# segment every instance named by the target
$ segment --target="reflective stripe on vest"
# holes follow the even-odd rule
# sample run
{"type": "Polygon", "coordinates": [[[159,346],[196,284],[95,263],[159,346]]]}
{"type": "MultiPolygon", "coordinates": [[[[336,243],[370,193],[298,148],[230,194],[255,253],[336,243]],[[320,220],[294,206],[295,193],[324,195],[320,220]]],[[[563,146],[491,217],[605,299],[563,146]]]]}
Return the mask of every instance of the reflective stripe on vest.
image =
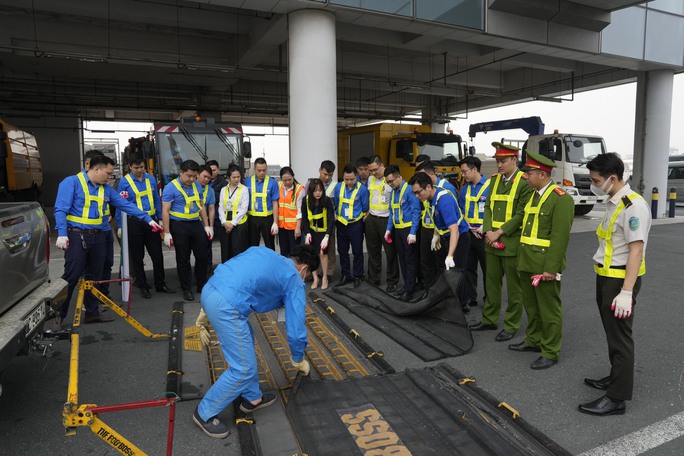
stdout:
{"type": "Polygon", "coordinates": [[[393,190],[392,194],[391,205],[393,222],[393,226],[399,229],[413,226],[411,221],[405,222],[403,218],[403,214],[401,210],[401,202],[408,187],[408,183],[404,182],[400,192],[393,190]],[[395,201],[395,194],[399,193],[399,202],[395,201]]]}
{"type": "Polygon", "coordinates": [[[174,179],[171,183],[177,188],[184,198],[185,204],[184,212],[169,211],[169,214],[182,219],[191,220],[195,220],[200,218],[201,205],[200,198],[194,183],[192,185],[194,192],[193,196],[188,196],[186,192],[183,189],[178,179],[174,179]],[[193,206],[197,208],[197,212],[190,212],[193,206]]]}
{"type": "Polygon", "coordinates": [[[210,187],[208,184],[207,186],[203,187],[202,201],[202,205],[206,205],[207,195],[208,197],[208,191],[210,187]]]}
{"type": "Polygon", "coordinates": [[[483,219],[479,212],[478,203],[483,194],[489,186],[490,180],[488,179],[482,186],[480,190],[476,196],[471,196],[471,190],[473,186],[468,184],[465,197],[465,219],[472,225],[483,225],[483,219]],[[473,216],[469,217],[471,205],[473,202],[475,206],[473,212],[473,216]]]}
{"type": "Polygon", "coordinates": [[[353,217],[354,211],[354,201],[361,187],[361,184],[357,182],[352,193],[349,198],[345,198],[344,196],[346,185],[343,183],[340,188],[339,197],[339,203],[337,213],[337,220],[346,225],[349,223],[353,223],[359,220],[363,217],[363,212],[360,212],[359,216],[353,219],[347,220],[342,214],[342,210],[344,203],[348,204],[347,214],[351,217],[353,217]]]}
{"type": "MultiPolygon", "coordinates": [[[[309,208],[308,213],[309,228],[315,232],[323,233],[327,232],[327,207],[323,205],[323,209],[321,213],[317,214],[313,214],[308,204],[309,200],[309,195],[306,195],[304,203],[309,208]],[[321,227],[317,226],[316,220],[323,220],[323,226],[321,227]]],[[[321,202],[322,205],[322,199],[321,202]]]]}
{"type": "Polygon", "coordinates": [[[534,197],[534,195],[531,196],[524,210],[524,216],[522,224],[522,230],[524,234],[527,222],[530,215],[535,215],[534,220],[532,223],[532,227],[529,237],[521,233],[520,242],[523,244],[545,247],[549,247],[551,244],[550,240],[538,238],[539,218],[539,213],[542,205],[557,186],[554,184],[550,184],[540,199],[536,206],[532,206],[534,197]]]}
{"type": "Polygon", "coordinates": [[[279,184],[279,189],[280,197],[278,203],[279,207],[278,216],[278,227],[293,231],[296,227],[297,219],[297,200],[300,194],[303,190],[303,186],[295,182],[294,188],[284,193],[284,185],[282,181],[279,184]],[[286,197],[291,191],[291,196],[288,201],[286,197]]]}
{"type": "MultiPolygon", "coordinates": [[[[239,204],[244,187],[245,186],[241,185],[235,189],[238,194],[234,194],[233,202],[231,202],[231,206],[230,217],[228,207],[229,201],[229,195],[230,187],[228,186],[225,187],[226,189],[224,197],[224,205],[225,217],[227,221],[231,221],[236,218],[239,204]]],[[[247,222],[248,216],[246,213],[245,215],[237,225],[241,225],[247,222]]]]}
{"type": "MultiPolygon", "coordinates": [[[[434,229],[435,227],[433,217],[433,211],[431,208],[431,203],[426,199],[423,203],[423,207],[421,211],[421,224],[423,228],[430,229],[434,229]]],[[[435,187],[445,189],[444,186],[445,181],[444,179],[436,183],[435,187]]]]}
{"type": "Polygon", "coordinates": [[[272,208],[267,209],[267,200],[270,177],[266,175],[263,182],[262,191],[257,194],[256,187],[257,182],[256,180],[256,176],[252,175],[251,178],[251,186],[250,190],[251,198],[250,208],[247,213],[252,216],[258,216],[262,217],[272,215],[273,211],[272,208]],[[255,210],[257,198],[261,199],[262,202],[260,211],[255,210]]]}
{"type": "MultiPolygon", "coordinates": [[[[460,214],[460,216],[455,225],[460,225],[464,217],[462,213],[454,195],[448,190],[445,189],[435,197],[434,204],[430,206],[430,218],[434,221],[434,210],[440,198],[446,194],[451,195],[455,202],[456,202],[456,206],[460,214]]],[[[440,230],[435,226],[435,230],[437,230],[440,235],[444,235],[450,232],[448,228],[440,230]]]]}
{"type": "Polygon", "coordinates": [[[67,215],[66,220],[86,225],[102,225],[104,214],[104,185],[98,185],[98,192],[97,196],[91,195],[88,189],[88,186],[83,173],[79,173],[77,176],[84,194],[85,203],[80,217],[72,215],[67,215]],[[93,202],[95,203],[99,215],[98,218],[90,218],[90,209],[93,202]]]}
{"type": "Polygon", "coordinates": [[[375,178],[374,176],[370,176],[368,182],[368,187],[370,194],[370,209],[381,211],[385,211],[389,209],[389,204],[383,201],[383,192],[386,182],[384,178],[380,179],[375,178]],[[374,182],[378,185],[373,185],[374,182]]]}
{"type": "MultiPolygon", "coordinates": [[[[604,214],[604,217],[596,232],[599,239],[604,239],[606,243],[605,249],[603,266],[599,268],[598,264],[594,264],[594,269],[597,274],[605,277],[620,278],[624,279],[626,276],[626,269],[619,269],[611,268],[613,252],[613,246],[611,241],[612,237],[612,228],[619,215],[625,207],[623,201],[621,200],[609,222],[609,224],[606,230],[602,229],[606,214],[604,214]]],[[[642,257],[642,259],[638,273],[638,276],[644,275],[646,271],[645,261],[642,257]]],[[[625,196],[631,198],[643,198],[638,193],[632,192],[625,196]]]]}
{"type": "Polygon", "coordinates": [[[516,174],[513,178],[513,185],[508,195],[499,195],[497,192],[498,187],[503,175],[499,174],[489,195],[489,199],[491,202],[492,212],[493,214],[494,205],[496,201],[504,201],[506,204],[505,217],[505,221],[494,221],[492,215],[492,227],[496,229],[500,228],[503,224],[511,218],[513,214],[513,203],[515,199],[518,187],[522,178],[523,172],[516,172],[516,174]]]}
{"type": "Polygon", "coordinates": [[[146,211],[148,215],[153,216],[156,212],[153,202],[151,186],[149,178],[145,178],[146,185],[146,189],[143,191],[139,191],[134,182],[130,174],[125,176],[127,181],[128,181],[136,199],[137,207],[142,211],[144,211],[142,201],[142,197],[146,196],[148,199],[150,210],[146,211]]]}

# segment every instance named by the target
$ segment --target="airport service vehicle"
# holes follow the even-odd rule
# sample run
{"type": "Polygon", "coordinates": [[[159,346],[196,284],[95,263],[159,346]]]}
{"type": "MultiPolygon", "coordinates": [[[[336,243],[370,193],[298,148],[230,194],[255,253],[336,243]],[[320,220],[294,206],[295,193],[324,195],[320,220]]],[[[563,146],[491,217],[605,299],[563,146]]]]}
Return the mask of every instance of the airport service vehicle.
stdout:
{"type": "MultiPolygon", "coordinates": [[[[529,136],[522,146],[521,160],[524,164],[525,155],[524,151],[531,151],[545,156],[555,161],[557,165],[553,178],[573,199],[575,203],[575,214],[584,215],[591,211],[596,203],[603,200],[592,193],[590,189],[591,183],[586,165],[590,160],[599,154],[606,153],[606,146],[603,138],[599,136],[568,133],[560,133],[557,129],[551,134],[544,134],[544,124],[539,117],[523,118],[480,123],[470,125],[469,134],[471,141],[477,133],[513,129],[523,129],[529,136]]],[[[515,141],[501,140],[510,143],[515,141]]],[[[491,157],[486,158],[491,162],[491,157]]],[[[474,153],[473,147],[470,153],[474,153]]]]}
{"type": "Polygon", "coordinates": [[[429,155],[436,168],[437,173],[453,181],[460,181],[460,168],[458,163],[464,156],[466,152],[465,144],[460,136],[452,133],[433,133],[428,125],[414,125],[395,123],[380,123],[373,125],[343,129],[338,132],[338,177],[342,180],[342,170],[347,163],[355,164],[356,160],[362,157],[370,157],[376,154],[381,157],[385,165],[395,165],[399,167],[401,175],[406,179],[410,179],[415,171],[415,160],[418,155],[423,154],[429,155]]]}
{"type": "Polygon", "coordinates": [[[38,199],[43,179],[42,168],[39,150],[35,136],[16,127],[0,119],[0,201],[34,201],[38,199]]]}
{"type": "Polygon", "coordinates": [[[48,274],[48,265],[50,257],[50,229],[48,220],[38,202],[0,203],[0,281],[2,288],[0,295],[0,382],[3,369],[17,354],[27,354],[31,349],[45,352],[50,345],[50,341],[43,338],[43,330],[46,320],[57,315],[59,309],[66,299],[68,283],[60,278],[50,278],[48,274]]]}

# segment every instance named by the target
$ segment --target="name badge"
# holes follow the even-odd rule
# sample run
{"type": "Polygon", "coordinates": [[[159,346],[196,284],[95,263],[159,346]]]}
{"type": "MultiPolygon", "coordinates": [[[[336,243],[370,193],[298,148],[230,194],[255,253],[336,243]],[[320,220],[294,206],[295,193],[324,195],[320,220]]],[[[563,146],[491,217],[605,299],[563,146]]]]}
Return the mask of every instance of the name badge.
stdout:
{"type": "Polygon", "coordinates": [[[485,202],[483,201],[479,201],[478,204],[478,212],[481,213],[485,210],[485,202]]]}
{"type": "Polygon", "coordinates": [[[388,195],[382,195],[381,198],[382,204],[387,204],[388,202],[388,195]]]}

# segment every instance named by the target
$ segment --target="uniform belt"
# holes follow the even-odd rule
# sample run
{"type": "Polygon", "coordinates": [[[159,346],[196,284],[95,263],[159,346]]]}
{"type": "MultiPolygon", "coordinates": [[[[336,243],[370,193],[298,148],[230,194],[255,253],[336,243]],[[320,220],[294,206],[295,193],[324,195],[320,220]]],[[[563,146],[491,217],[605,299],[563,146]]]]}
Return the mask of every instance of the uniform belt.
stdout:
{"type": "MultiPolygon", "coordinates": [[[[620,266],[616,266],[612,265],[611,264],[610,269],[626,270],[626,266],[624,265],[620,266]]],[[[599,268],[603,268],[604,266],[603,264],[599,263],[597,263],[597,265],[599,268]]]]}
{"type": "Polygon", "coordinates": [[[71,227],[67,227],[67,231],[78,232],[89,234],[97,234],[103,231],[104,230],[98,229],[83,229],[71,227]]]}

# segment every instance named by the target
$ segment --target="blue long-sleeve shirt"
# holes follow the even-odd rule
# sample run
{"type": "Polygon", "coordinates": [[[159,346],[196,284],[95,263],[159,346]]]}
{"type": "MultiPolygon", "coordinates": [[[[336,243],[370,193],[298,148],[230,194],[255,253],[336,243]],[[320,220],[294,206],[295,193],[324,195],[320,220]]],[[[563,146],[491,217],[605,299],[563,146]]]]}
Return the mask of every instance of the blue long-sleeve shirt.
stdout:
{"type": "MultiPolygon", "coordinates": [[[[482,176],[479,182],[475,184],[468,182],[467,181],[461,190],[459,197],[459,205],[467,221],[477,218],[483,221],[486,202],[490,188],[485,189],[477,200],[468,205],[466,201],[466,196],[469,188],[470,190],[470,197],[475,198],[479,193],[488,180],[488,178],[482,176]]],[[[475,223],[470,225],[479,226],[482,224],[480,223],[475,223]]]]}
{"type": "Polygon", "coordinates": [[[218,266],[208,282],[223,294],[226,300],[238,310],[245,317],[254,312],[261,313],[284,307],[285,311],[288,340],[293,360],[297,362],[302,360],[307,343],[305,285],[292,260],[281,255],[265,247],[251,247],[241,254],[218,266]]]}
{"type": "Polygon", "coordinates": [[[368,212],[369,208],[369,189],[357,181],[355,186],[349,189],[343,181],[337,183],[332,196],[334,204],[336,218],[340,215],[347,221],[356,220],[364,214],[368,212]],[[343,189],[343,198],[350,201],[352,194],[358,189],[353,201],[352,214],[350,218],[348,211],[350,204],[341,200],[340,197],[341,189],[343,189]]]}
{"type": "MultiPolygon", "coordinates": [[[[434,198],[431,201],[431,209],[434,215],[433,216],[435,227],[440,231],[448,230],[449,226],[456,224],[458,225],[459,234],[466,233],[469,229],[468,224],[463,216],[455,196],[450,192],[444,189],[437,188],[434,198]]],[[[448,236],[451,234],[447,231],[443,236],[448,236]]]]}
{"type": "Polygon", "coordinates": [[[445,179],[438,177],[436,183],[436,187],[445,189],[451,192],[455,198],[458,198],[459,193],[458,192],[454,186],[454,185],[450,183],[447,179],[445,179]]]}
{"type": "Polygon", "coordinates": [[[387,230],[391,231],[394,226],[395,220],[400,220],[399,215],[401,213],[401,219],[405,222],[411,222],[410,230],[410,234],[415,235],[420,227],[421,205],[419,200],[413,193],[411,187],[405,181],[399,189],[393,189],[391,193],[390,217],[388,217],[387,230]],[[399,203],[399,208],[394,207],[399,203]]]}
{"type": "MultiPolygon", "coordinates": [[[[67,228],[90,229],[105,229],[105,225],[109,225],[108,216],[103,216],[101,225],[93,225],[67,220],[67,215],[82,217],[86,199],[78,174],[66,178],[60,183],[55,203],[54,212],[56,227],[59,236],[67,236],[67,228]]],[[[86,172],[82,172],[85,178],[88,191],[91,196],[98,196],[100,186],[104,188],[104,203],[121,210],[148,223],[152,221],[151,217],[120,196],[118,192],[108,184],[101,184],[97,185],[90,181],[86,172]]],[[[98,219],[100,208],[98,204],[91,204],[87,218],[98,219]]]]}
{"type": "MultiPolygon", "coordinates": [[[[149,180],[149,186],[152,196],[152,203],[147,196],[141,196],[140,200],[143,211],[156,218],[161,219],[162,210],[160,197],[157,185],[157,180],[150,174],[144,172],[142,179],[138,179],[130,172],[130,176],[138,192],[146,192],[147,188],[147,183],[149,180]],[[154,209],[154,213],[150,214],[150,209],[154,209]]],[[[125,177],[119,181],[118,189],[119,193],[126,191],[129,194],[127,200],[133,204],[138,205],[135,193],[128,179],[125,177]]],[[[116,211],[117,226],[121,227],[121,211],[116,211]]]]}

